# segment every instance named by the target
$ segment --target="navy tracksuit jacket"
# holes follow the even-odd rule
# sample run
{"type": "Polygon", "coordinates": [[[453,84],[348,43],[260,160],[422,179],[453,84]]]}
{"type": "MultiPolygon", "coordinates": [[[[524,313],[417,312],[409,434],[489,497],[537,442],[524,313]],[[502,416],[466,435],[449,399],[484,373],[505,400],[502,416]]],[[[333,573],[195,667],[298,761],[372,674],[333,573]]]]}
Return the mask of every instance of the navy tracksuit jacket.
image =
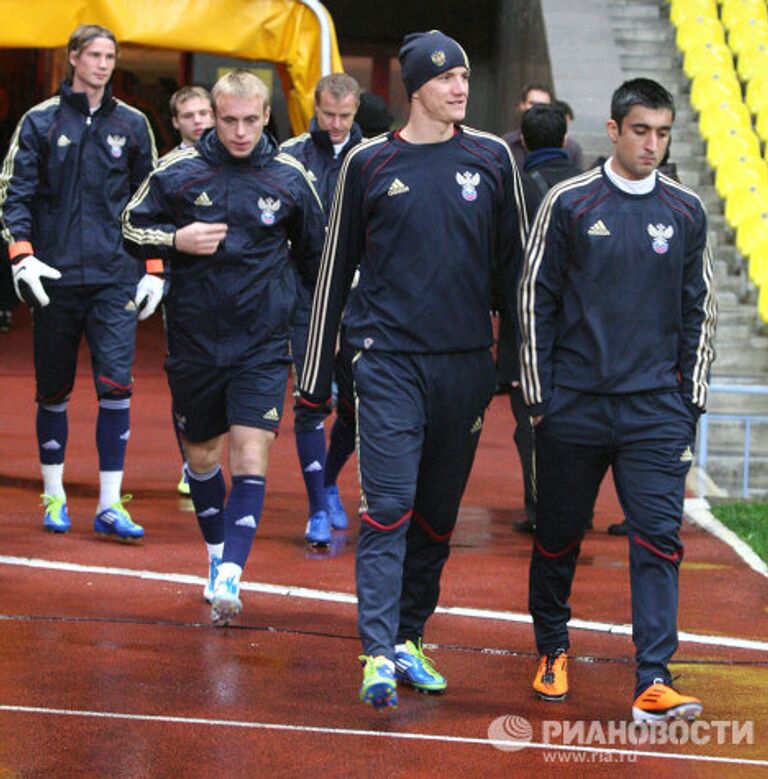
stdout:
{"type": "Polygon", "coordinates": [[[600,167],[556,186],[544,199],[531,232],[518,302],[522,338],[521,355],[522,389],[531,415],[545,415],[536,428],[537,518],[530,577],[530,604],[540,654],[568,647],[569,594],[579,548],[603,476],[610,466],[629,526],[634,638],[637,650],[637,692],[660,678],[669,684],[668,662],[677,647],[678,569],[683,552],[678,532],[682,517],[685,477],[691,464],[697,417],[705,408],[713,346],[716,311],[705,209],[694,192],[658,173],[653,191],[642,196],[621,191],[600,167]]]}

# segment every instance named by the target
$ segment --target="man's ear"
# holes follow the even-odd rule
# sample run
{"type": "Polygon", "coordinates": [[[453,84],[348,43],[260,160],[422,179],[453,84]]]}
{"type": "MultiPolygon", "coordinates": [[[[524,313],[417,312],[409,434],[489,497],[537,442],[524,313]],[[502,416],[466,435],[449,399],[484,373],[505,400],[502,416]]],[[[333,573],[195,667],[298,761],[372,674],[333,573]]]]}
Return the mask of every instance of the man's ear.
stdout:
{"type": "Polygon", "coordinates": [[[620,134],[620,129],[618,125],[615,120],[609,119],[606,124],[607,132],[608,136],[612,143],[616,143],[620,134]]]}

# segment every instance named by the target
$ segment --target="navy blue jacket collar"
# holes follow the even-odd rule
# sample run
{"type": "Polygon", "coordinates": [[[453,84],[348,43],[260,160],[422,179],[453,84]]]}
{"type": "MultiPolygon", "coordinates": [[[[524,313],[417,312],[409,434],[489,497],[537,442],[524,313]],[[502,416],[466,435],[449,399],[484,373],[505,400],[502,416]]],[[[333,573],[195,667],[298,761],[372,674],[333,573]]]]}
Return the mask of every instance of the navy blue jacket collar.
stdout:
{"type": "Polygon", "coordinates": [[[524,170],[527,171],[532,168],[537,166],[546,161],[560,158],[567,159],[567,153],[563,148],[546,147],[528,153],[524,165],[524,170]]]}

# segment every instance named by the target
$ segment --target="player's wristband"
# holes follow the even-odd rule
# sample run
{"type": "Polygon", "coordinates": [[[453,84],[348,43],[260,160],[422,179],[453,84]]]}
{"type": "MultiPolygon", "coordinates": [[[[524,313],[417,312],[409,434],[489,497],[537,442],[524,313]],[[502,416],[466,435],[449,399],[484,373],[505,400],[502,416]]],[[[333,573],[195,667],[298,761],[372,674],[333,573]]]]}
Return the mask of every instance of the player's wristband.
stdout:
{"type": "Polygon", "coordinates": [[[147,259],[145,263],[145,268],[146,272],[151,274],[158,275],[162,275],[164,272],[164,264],[162,259],[156,258],[147,259]]]}
{"type": "Polygon", "coordinates": [[[12,264],[16,264],[26,258],[34,254],[33,248],[30,242],[24,241],[17,241],[9,245],[8,250],[9,256],[12,264]]]}

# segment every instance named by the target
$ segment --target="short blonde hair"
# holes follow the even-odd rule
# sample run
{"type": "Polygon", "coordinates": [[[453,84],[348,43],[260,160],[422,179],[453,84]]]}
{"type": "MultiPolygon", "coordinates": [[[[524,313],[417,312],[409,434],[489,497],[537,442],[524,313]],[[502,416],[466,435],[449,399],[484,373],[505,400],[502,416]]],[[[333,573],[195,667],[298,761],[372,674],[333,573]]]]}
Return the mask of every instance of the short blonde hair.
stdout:
{"type": "Polygon", "coordinates": [[[203,99],[211,105],[211,96],[207,89],[200,86],[192,85],[183,87],[174,92],[169,101],[170,112],[173,117],[177,116],[180,106],[189,100],[195,98],[203,99]]]}
{"type": "Polygon", "coordinates": [[[211,90],[211,94],[214,110],[216,109],[216,103],[219,95],[224,95],[242,98],[257,97],[261,98],[264,109],[270,106],[270,97],[268,88],[262,80],[248,71],[240,69],[235,69],[218,79],[211,90]]]}
{"type": "Polygon", "coordinates": [[[73,32],[70,37],[67,45],[66,70],[66,79],[71,81],[74,74],[74,70],[70,62],[69,55],[74,52],[78,54],[96,38],[105,38],[110,40],[114,43],[116,56],[119,52],[119,47],[115,35],[108,29],[99,25],[85,24],[80,24],[73,32]]]}

